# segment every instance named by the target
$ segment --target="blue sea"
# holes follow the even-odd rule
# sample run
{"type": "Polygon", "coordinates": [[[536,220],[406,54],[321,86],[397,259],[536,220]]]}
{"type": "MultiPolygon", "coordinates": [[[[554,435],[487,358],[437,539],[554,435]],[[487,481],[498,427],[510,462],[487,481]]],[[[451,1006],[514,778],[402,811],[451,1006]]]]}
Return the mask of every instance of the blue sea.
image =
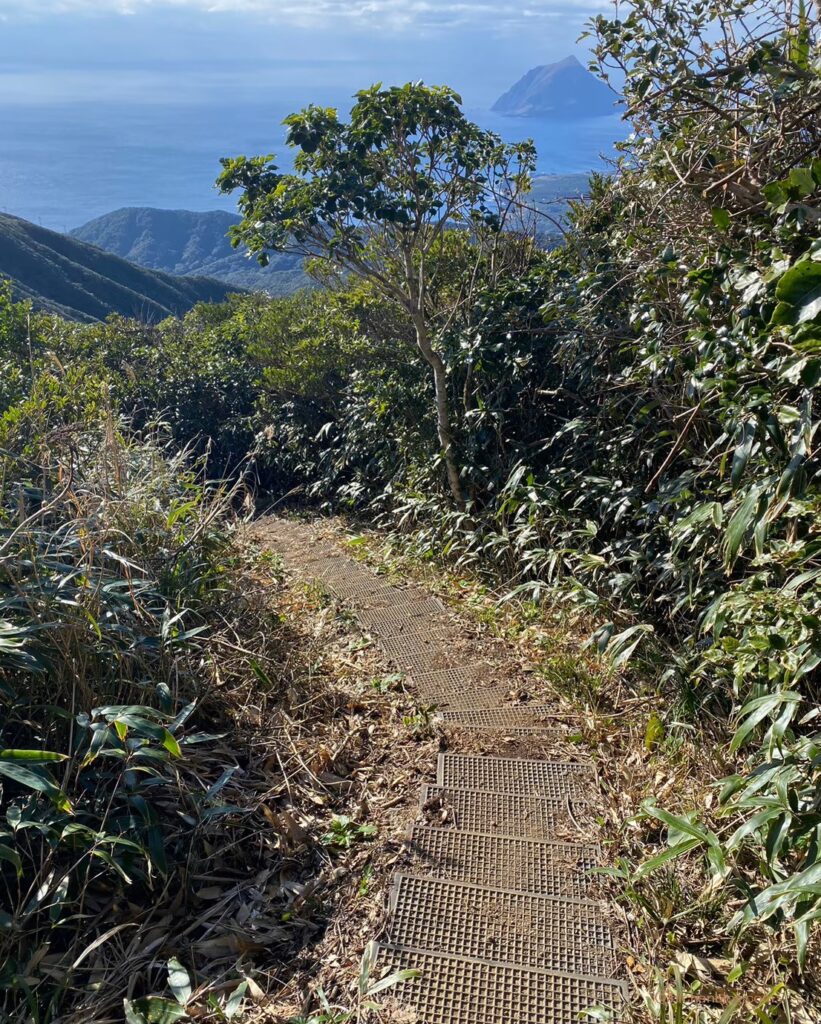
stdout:
{"type": "MultiPolygon", "coordinates": [[[[59,231],[67,231],[95,217],[124,206],[150,206],[189,210],[234,209],[234,199],[218,195],[214,187],[221,155],[277,153],[287,165],[282,118],[310,102],[349,108],[350,92],[316,94],[304,80],[295,90],[274,81],[258,88],[246,80],[233,78],[217,83],[203,77],[200,88],[188,78],[184,88],[157,87],[150,74],[130,80],[127,89],[107,89],[105,76],[98,75],[80,90],[72,86],[62,98],[59,77],[54,77],[48,89],[31,89],[27,75],[16,82],[5,73],[0,81],[0,209],[59,231]]],[[[531,136],[537,145],[539,173],[587,172],[613,156],[613,144],[624,136],[625,128],[616,115],[569,123],[508,118],[471,106],[466,95],[466,112],[472,119],[511,142],[531,136]]]]}

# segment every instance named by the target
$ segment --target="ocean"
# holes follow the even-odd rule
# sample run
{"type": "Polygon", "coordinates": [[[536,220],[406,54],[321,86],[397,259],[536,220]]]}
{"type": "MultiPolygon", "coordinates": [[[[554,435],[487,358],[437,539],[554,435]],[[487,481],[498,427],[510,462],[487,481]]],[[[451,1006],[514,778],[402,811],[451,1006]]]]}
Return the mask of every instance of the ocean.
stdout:
{"type": "MultiPolygon", "coordinates": [[[[234,199],[218,195],[214,187],[221,155],[277,153],[287,165],[282,118],[312,101],[348,109],[351,94],[313,96],[305,83],[298,90],[249,88],[247,82],[234,89],[227,85],[180,90],[152,88],[151,78],[131,83],[125,95],[106,96],[103,76],[97,76],[97,87],[61,101],[59,84],[29,101],[24,88],[0,88],[0,211],[14,214],[59,231],[67,231],[95,217],[127,205],[193,210],[234,209],[234,199]]],[[[548,174],[590,171],[612,156],[614,143],[625,135],[625,127],[616,116],[569,122],[508,118],[467,104],[466,112],[474,121],[511,141],[532,137],[538,148],[538,172],[548,174]]]]}

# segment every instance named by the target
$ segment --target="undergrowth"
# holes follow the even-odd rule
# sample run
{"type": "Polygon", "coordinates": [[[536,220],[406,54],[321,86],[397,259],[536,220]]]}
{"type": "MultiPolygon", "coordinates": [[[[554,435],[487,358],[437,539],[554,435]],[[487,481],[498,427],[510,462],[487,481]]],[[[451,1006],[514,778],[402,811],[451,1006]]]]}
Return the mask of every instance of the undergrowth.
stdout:
{"type": "MultiPolygon", "coordinates": [[[[366,908],[367,872],[358,847],[373,845],[385,812],[368,806],[382,785],[391,786],[391,765],[377,774],[361,771],[398,732],[412,749],[418,742],[401,723],[413,711],[399,692],[382,692],[350,672],[369,646],[349,637],[324,594],[295,592],[284,585],[279,561],[235,540],[242,486],[208,482],[198,461],[155,434],[138,435],[107,413],[68,423],[33,401],[2,422],[0,511],[0,1017],[11,1024],[123,1020],[138,1024],[180,1019],[223,1020],[246,1014],[254,1003],[268,1020],[290,984],[292,1015],[297,1016],[310,992],[314,956],[355,861],[365,887],[351,920],[366,908]],[[342,669],[327,663],[334,642],[340,644],[342,669]]],[[[360,996],[364,1008],[375,979],[360,996]]]]}

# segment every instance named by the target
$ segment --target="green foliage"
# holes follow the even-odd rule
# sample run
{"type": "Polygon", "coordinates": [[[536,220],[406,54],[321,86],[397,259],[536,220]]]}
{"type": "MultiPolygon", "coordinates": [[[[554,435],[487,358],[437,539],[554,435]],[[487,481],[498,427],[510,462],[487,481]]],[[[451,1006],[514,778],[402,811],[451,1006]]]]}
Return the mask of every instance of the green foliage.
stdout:
{"type": "Polygon", "coordinates": [[[208,453],[210,473],[221,476],[237,470],[253,446],[254,383],[258,372],[223,324],[244,302],[250,312],[260,300],[237,297],[223,307],[202,305],[180,320],[169,319],[153,326],[113,316],[104,324],[82,325],[40,315],[32,315],[29,329],[27,307],[0,299],[0,320],[5,326],[0,358],[15,368],[0,386],[0,413],[9,431],[18,419],[34,443],[52,424],[48,418],[59,412],[61,422],[67,425],[106,409],[124,413],[135,428],[159,426],[169,429],[181,448],[190,445],[199,453],[208,453]]]}
{"type": "Polygon", "coordinates": [[[242,190],[239,203],[245,219],[233,234],[237,244],[244,243],[264,261],[268,251],[304,246],[305,252],[376,281],[388,295],[410,306],[413,300],[402,262],[410,253],[426,253],[448,225],[497,225],[500,213],[493,194],[508,192],[518,179],[527,180],[534,160],[533,145],[509,146],[463,117],[460,97],[448,88],[409,84],[385,89],[378,85],[358,93],[348,122],[343,122],[334,109],[311,106],[287,118],[288,144],[296,149],[295,174],[279,174],[272,157],[224,159],[219,185],[225,191],[242,190]]]}
{"type": "MultiPolygon", "coordinates": [[[[130,436],[104,407],[98,379],[82,385],[82,374],[65,369],[59,377],[41,374],[28,397],[4,413],[0,426],[0,1017],[46,1024],[61,1017],[88,984],[88,970],[113,979],[87,948],[90,941],[133,927],[134,908],[163,906],[166,891],[182,892],[188,872],[206,860],[217,836],[243,829],[248,811],[227,805],[202,758],[215,741],[200,707],[208,692],[208,633],[221,623],[232,576],[228,513],[233,493],[205,483],[195,461],[157,436],[130,436]]],[[[130,1018],[153,1020],[165,997],[141,993],[137,985],[130,1018]]],[[[102,1012],[122,1004],[121,981],[95,995],[102,1012]]],[[[6,344],[13,345],[20,322],[2,318],[6,344]]]]}
{"type": "MultiPolygon", "coordinates": [[[[1,447],[14,452],[3,480],[26,480],[6,500],[8,525],[59,494],[61,474],[46,487],[31,467],[56,436],[76,438],[76,421],[113,422],[112,409],[137,415],[140,426],[164,418],[178,441],[195,443],[220,474],[252,451],[257,482],[277,500],[296,493],[329,509],[354,509],[398,532],[425,558],[451,558],[535,605],[546,597],[601,623],[590,642],[627,681],[653,697],[640,724],[647,758],[660,758],[682,733],[708,719],[728,767],[711,810],[671,813],[659,799],[645,803],[641,817],[662,843],[642,865],[618,870],[655,920],[660,892],[684,857],[696,888],[695,859],[703,861],[701,904],[715,920],[715,933],[740,948],[768,930],[792,929],[796,955],[777,966],[778,982],[792,988],[811,953],[811,928],[821,914],[819,851],[821,784],[817,720],[821,658],[821,508],[818,390],[821,379],[821,147],[818,19],[803,5],[635,0],[618,17],[593,20],[594,63],[602,74],[622,75],[633,128],[616,175],[592,178],[588,200],[574,203],[567,243],[546,254],[496,221],[499,196],[525,192],[532,154],[527,146],[510,149],[465,121],[453,92],[417,86],[361,92],[348,121],[315,106],[288,120],[297,173],[283,176],[267,158],[226,160],[221,185],[242,189],[240,239],[257,253],[293,245],[320,258],[312,270],[327,288],[281,300],[244,296],[147,329],[124,319],[86,328],[34,316],[0,292],[1,447]]],[[[199,639],[189,631],[189,599],[219,585],[206,571],[203,584],[184,544],[171,563],[159,556],[179,529],[168,515],[137,548],[95,549],[92,578],[106,581],[147,549],[157,561],[129,628],[152,628],[129,644],[90,600],[84,574],[64,552],[53,566],[49,543],[35,560],[70,594],[71,630],[41,633],[30,624],[70,613],[55,600],[22,617],[14,603],[0,610],[0,657],[7,672],[39,679],[54,670],[53,636],[83,636],[83,653],[108,696],[81,700],[89,720],[72,727],[72,746],[36,719],[39,744],[4,734],[0,776],[58,819],[77,809],[77,777],[99,770],[100,756],[83,765],[96,735],[106,751],[149,750],[161,773],[187,750],[166,716],[180,712],[150,699],[132,650],[147,650],[160,666],[199,639]],[[167,608],[173,643],[156,633],[167,608]],[[128,703],[131,712],[90,712],[128,703]]],[[[134,839],[145,851],[100,848],[148,887],[159,873],[143,822],[134,839]]],[[[608,700],[598,680],[552,656],[544,670],[594,707],[608,700]]],[[[677,973],[673,991],[647,997],[669,1019],[683,1019],[689,994],[677,973]]],[[[14,880],[27,862],[13,835],[0,842],[2,877],[14,880]]],[[[340,849],[363,837],[355,822],[339,819],[325,838],[340,849]]],[[[117,479],[120,461],[97,461],[94,481],[117,479]]],[[[65,524],[59,541],[82,546],[82,537],[65,524]]],[[[168,482],[154,501],[164,508],[174,490],[168,482]]],[[[75,458],[101,449],[84,439],[75,458]]]]}
{"type": "Polygon", "coordinates": [[[384,89],[379,84],[358,94],[348,122],[341,121],[336,110],[312,106],[287,118],[289,144],[297,150],[293,174],[279,174],[272,157],[224,159],[218,186],[224,191],[241,190],[239,205],[245,219],[233,232],[234,243],[243,244],[265,264],[270,251],[292,251],[325,263],[330,270],[366,281],[389,302],[398,304],[413,326],[417,349],[432,374],[437,434],[448,486],[456,505],[463,507],[465,468],[459,464],[447,379],[449,367],[443,333],[458,314],[463,319],[476,299],[474,285],[482,278],[466,266],[458,287],[449,298],[436,273],[447,279],[448,263],[443,259],[446,235],[458,229],[469,250],[476,247],[485,257],[485,269],[503,266],[505,250],[517,250],[509,239],[499,240],[518,209],[520,195],[529,190],[536,155],[531,143],[510,145],[464,118],[460,97],[450,89],[418,83],[384,89]]]}
{"type": "Polygon", "coordinates": [[[359,825],[347,816],[337,815],[332,818],[329,832],[323,836],[322,840],[325,845],[341,849],[348,849],[358,841],[372,839],[376,832],[376,827],[372,825],[359,825]]]}
{"type": "MultiPolygon", "coordinates": [[[[414,417],[413,373],[390,377],[384,351],[373,351],[381,365],[350,373],[322,438],[334,456],[317,464],[310,490],[335,502],[371,503],[427,557],[455,557],[475,570],[509,580],[511,594],[555,597],[606,620],[593,639],[615,669],[654,676],[662,708],[647,724],[645,743],[654,752],[664,736],[705,715],[724,726],[727,754],[736,768],[709,823],[647,805],[647,814],[668,832],[668,846],[640,870],[644,876],[704,851],[710,900],[718,890],[744,907],[725,926],[729,937],[788,922],[794,930],[799,966],[806,956],[810,925],[817,915],[818,750],[814,734],[821,654],[821,571],[817,388],[821,377],[821,326],[819,218],[818,25],[807,9],[762,3],[740,30],[748,4],[635,1],[620,19],[596,18],[592,26],[598,70],[623,73],[634,129],[617,176],[592,179],[589,202],[574,204],[569,242],[546,256],[521,254],[494,277],[467,234],[446,233],[430,258],[441,261],[434,307],[457,312],[437,324],[436,342],[445,364],[451,422],[468,503],[464,509],[443,502],[414,417]],[[450,291],[471,264],[479,269],[469,312],[449,302],[450,291]]],[[[293,122],[310,148],[304,167],[322,158],[322,141],[348,129],[323,112],[293,122]]],[[[276,179],[259,190],[288,204],[298,186],[276,179]]]]}

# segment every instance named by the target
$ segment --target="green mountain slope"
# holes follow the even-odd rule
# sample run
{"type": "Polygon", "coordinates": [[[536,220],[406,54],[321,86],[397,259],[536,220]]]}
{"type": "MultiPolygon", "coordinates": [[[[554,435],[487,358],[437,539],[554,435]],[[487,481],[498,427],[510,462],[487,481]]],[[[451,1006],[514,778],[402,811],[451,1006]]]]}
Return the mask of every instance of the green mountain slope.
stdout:
{"type": "Polygon", "coordinates": [[[101,320],[113,312],[151,322],[184,313],[199,301],[222,301],[233,289],[221,282],[204,278],[179,278],[145,269],[93,246],[10,215],[0,214],[0,277],[11,279],[16,297],[31,299],[39,309],[83,321],[101,320]]]}
{"type": "Polygon", "coordinates": [[[263,268],[230,245],[227,235],[230,228],[241,219],[234,214],[223,211],[198,212],[147,208],[123,208],[95,219],[71,232],[72,237],[88,242],[148,268],[175,274],[210,276],[243,288],[266,291],[275,295],[287,294],[307,284],[300,257],[282,254],[272,256],[270,266],[263,268]]]}

